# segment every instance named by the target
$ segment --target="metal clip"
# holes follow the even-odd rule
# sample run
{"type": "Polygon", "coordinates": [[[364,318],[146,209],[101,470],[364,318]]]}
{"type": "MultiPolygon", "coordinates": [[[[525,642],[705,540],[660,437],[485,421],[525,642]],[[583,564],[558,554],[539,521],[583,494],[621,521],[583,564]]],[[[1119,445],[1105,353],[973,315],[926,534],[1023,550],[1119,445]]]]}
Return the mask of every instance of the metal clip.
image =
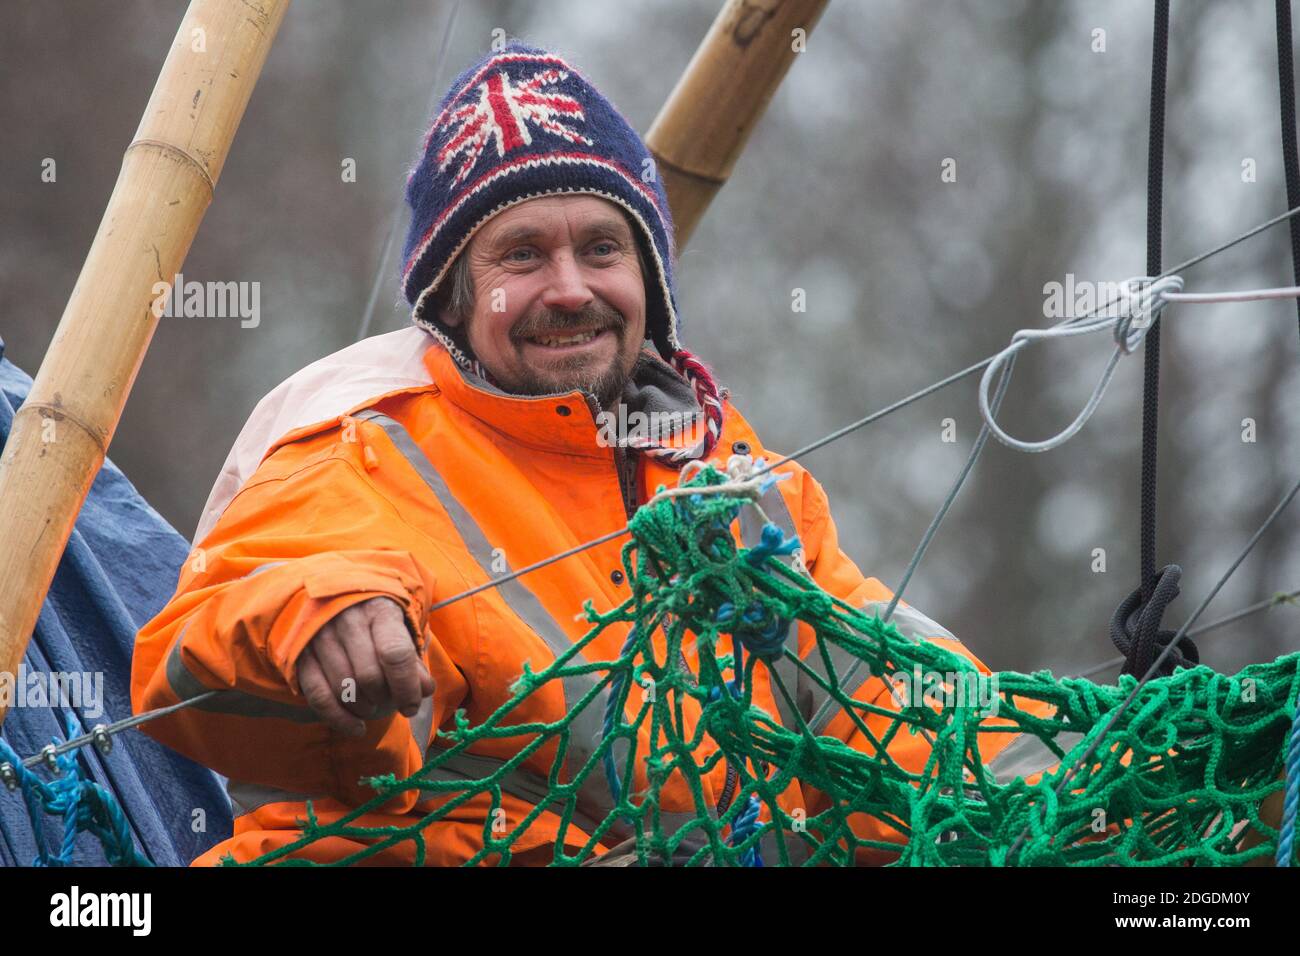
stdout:
{"type": "Polygon", "coordinates": [[[0,779],[8,790],[12,792],[17,790],[18,786],[18,775],[16,770],[12,763],[7,761],[0,764],[0,779]]]}
{"type": "Polygon", "coordinates": [[[101,755],[106,756],[111,752],[113,745],[112,738],[105,724],[101,723],[94,726],[91,731],[92,740],[96,749],[101,755]]]}
{"type": "Polygon", "coordinates": [[[55,744],[47,744],[41,751],[41,756],[42,760],[48,769],[53,773],[57,775],[60,771],[55,744]]]}

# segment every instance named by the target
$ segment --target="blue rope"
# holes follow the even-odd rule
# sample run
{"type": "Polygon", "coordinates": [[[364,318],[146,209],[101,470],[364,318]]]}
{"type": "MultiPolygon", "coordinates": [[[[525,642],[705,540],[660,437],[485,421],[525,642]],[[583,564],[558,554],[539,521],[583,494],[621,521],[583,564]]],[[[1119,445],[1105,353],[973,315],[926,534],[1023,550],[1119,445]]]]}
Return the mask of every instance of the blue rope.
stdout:
{"type": "MultiPolygon", "coordinates": [[[[54,867],[72,866],[77,835],[87,831],[101,843],[110,866],[153,866],[152,862],[136,851],[129,824],[121,807],[109,791],[83,775],[75,751],[56,756],[57,776],[47,783],[24,766],[23,762],[6,741],[0,738],[0,763],[8,763],[13,769],[26,804],[38,850],[33,866],[54,867]],[[51,854],[45,845],[43,820],[46,815],[61,817],[63,821],[63,836],[57,853],[51,854]]],[[[76,727],[73,715],[67,715],[68,738],[75,736],[76,727]]]]}
{"type": "Polygon", "coordinates": [[[1300,808],[1300,699],[1297,699],[1292,727],[1290,732],[1286,764],[1286,787],[1281,826],[1276,854],[1276,866],[1281,867],[1290,867],[1295,857],[1295,840],[1298,808],[1300,808]]]}
{"type": "MultiPolygon", "coordinates": [[[[754,600],[740,614],[732,602],[723,602],[719,605],[715,620],[722,630],[733,635],[743,647],[764,661],[770,661],[784,654],[785,639],[790,622],[772,613],[762,601],[754,600]]],[[[797,535],[787,539],[779,525],[769,522],[762,529],[760,542],[745,553],[744,558],[751,567],[759,568],[772,557],[793,554],[801,546],[797,535]]]]}
{"type": "MultiPolygon", "coordinates": [[[[757,794],[751,794],[748,804],[732,823],[729,845],[734,847],[739,845],[752,836],[759,828],[759,818],[761,803],[757,794]]],[[[741,864],[746,867],[764,867],[764,862],[757,844],[742,853],[741,864]]]]}
{"type": "Polygon", "coordinates": [[[789,622],[773,613],[761,601],[754,601],[738,616],[735,607],[731,602],[723,602],[719,605],[715,620],[719,626],[739,640],[742,646],[761,659],[769,661],[783,654],[789,622]]]}
{"type": "Polygon", "coordinates": [[[747,552],[746,559],[753,567],[761,567],[768,558],[778,555],[789,555],[799,548],[800,542],[797,534],[786,540],[783,530],[773,522],[768,522],[762,530],[760,543],[747,552]]]}

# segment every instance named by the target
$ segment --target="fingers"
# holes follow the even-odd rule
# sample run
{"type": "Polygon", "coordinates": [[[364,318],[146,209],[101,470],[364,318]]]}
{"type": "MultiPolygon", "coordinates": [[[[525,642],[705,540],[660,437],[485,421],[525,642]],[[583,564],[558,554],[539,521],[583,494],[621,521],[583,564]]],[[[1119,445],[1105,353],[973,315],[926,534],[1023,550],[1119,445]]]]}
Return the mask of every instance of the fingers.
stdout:
{"type": "Polygon", "coordinates": [[[297,669],[298,682],[306,702],[318,716],[338,732],[354,737],[361,736],[366,731],[364,722],[347,711],[340,702],[338,693],[323,669],[315,653],[314,647],[319,643],[320,634],[303,651],[298,660],[297,669]]]}
{"type": "Polygon", "coordinates": [[[372,716],[375,709],[374,703],[360,699],[354,666],[345,647],[345,633],[362,630],[354,616],[345,611],[329,622],[307,646],[313,651],[316,660],[336,700],[349,713],[364,720],[372,716]]]}
{"type": "Polygon", "coordinates": [[[391,598],[374,598],[346,609],[321,628],[304,649],[298,663],[298,680],[303,693],[314,712],[341,733],[356,736],[365,732],[365,721],[399,710],[409,718],[418,711],[421,700],[433,693],[434,683],[411,638],[401,606],[391,598]]]}
{"type": "Polygon", "coordinates": [[[371,719],[390,712],[394,709],[384,672],[379,662],[370,633],[370,611],[364,602],[337,616],[334,620],[337,625],[338,644],[349,665],[349,674],[355,678],[355,703],[347,709],[363,719],[371,719]]]}
{"type": "Polygon", "coordinates": [[[390,600],[383,599],[375,602],[371,612],[370,631],[375,654],[387,684],[389,697],[393,705],[407,717],[413,716],[418,709],[422,698],[432,692],[432,680],[418,654],[406,625],[404,614],[399,606],[390,600]]]}

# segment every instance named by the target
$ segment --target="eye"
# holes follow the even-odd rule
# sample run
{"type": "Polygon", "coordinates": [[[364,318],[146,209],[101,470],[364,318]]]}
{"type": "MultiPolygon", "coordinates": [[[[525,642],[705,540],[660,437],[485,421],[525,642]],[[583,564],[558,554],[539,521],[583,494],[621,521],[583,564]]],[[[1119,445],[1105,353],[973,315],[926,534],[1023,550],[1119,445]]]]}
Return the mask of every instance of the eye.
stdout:
{"type": "Polygon", "coordinates": [[[518,262],[526,262],[535,252],[529,247],[516,247],[508,252],[504,258],[509,261],[518,262]]]}
{"type": "Polygon", "coordinates": [[[620,245],[612,240],[599,240],[590,247],[590,251],[598,257],[603,257],[615,254],[620,250],[620,245]]]}

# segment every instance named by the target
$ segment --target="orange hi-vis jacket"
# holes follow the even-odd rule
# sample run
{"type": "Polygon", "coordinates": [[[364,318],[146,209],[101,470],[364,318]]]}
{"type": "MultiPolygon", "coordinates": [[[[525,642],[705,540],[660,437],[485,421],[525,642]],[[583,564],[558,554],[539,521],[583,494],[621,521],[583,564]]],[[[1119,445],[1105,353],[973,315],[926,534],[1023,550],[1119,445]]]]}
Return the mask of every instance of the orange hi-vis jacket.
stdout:
{"type": "MultiPolygon", "coordinates": [[[[220,480],[173,599],[137,636],[131,693],[137,714],[219,689],[221,694],[143,726],[148,734],[226,776],[237,816],[234,835],[194,862],[213,865],[226,853],[243,862],[295,840],[309,798],[325,823],[374,796],[360,778],[389,772],[402,778],[418,770],[459,707],[476,725],[505,703],[526,662],[537,672],[588,631],[583,602],[605,611],[631,596],[620,565],[623,536],[429,613],[431,604],[620,528],[639,504],[680,477],[672,468],[597,440],[596,401],[580,392],[540,397],[510,395],[463,371],[431,337],[412,328],[362,342],[299,373],[261,402],[220,480]],[[410,720],[398,713],[368,721],[366,735],[354,739],[330,730],[306,705],[294,677],[298,656],[321,627],[347,607],[381,595],[399,602],[436,685],[410,720]],[[275,435],[297,402],[319,410],[324,390],[342,405],[312,423],[275,435]],[[384,378],[399,366],[407,378],[384,378]]],[[[769,518],[800,538],[804,564],[821,588],[869,612],[887,605],[892,593],[842,552],[823,488],[799,463],[790,461],[760,503],[769,518]]],[[[426,830],[429,864],[456,864],[481,851],[488,796],[466,802],[426,830]]],[[[698,408],[688,385],[648,351],[624,400],[645,409],[693,414],[698,408]]],[[[812,728],[870,753],[871,745],[839,708],[822,709],[824,694],[787,660],[783,679],[812,728]]],[[[545,798],[551,751],[543,746],[503,786],[507,820],[520,820],[545,798]]],[[[590,685],[575,678],[544,685],[513,710],[510,722],[559,721],[590,685]]],[[[722,469],[733,452],[775,460],[729,400],[713,463],[722,469]]],[[[548,809],[512,845],[515,862],[543,862],[551,858],[560,817],[548,809]]],[[[444,772],[448,780],[481,777],[515,754],[510,741],[491,740],[444,772]]],[[[903,602],[892,619],[901,632],[970,656],[953,635],[903,602]]],[[[574,715],[571,748],[578,767],[600,740],[603,700],[574,715]]],[[[355,825],[408,825],[430,808],[409,790],[355,825]]],[[[611,800],[601,773],[583,790],[573,824],[587,830],[607,815],[611,800]]],[[[1031,738],[993,732],[980,735],[985,762],[1006,748],[1016,761],[1039,760],[1031,738]]],[[[901,733],[889,745],[891,756],[914,773],[922,770],[929,748],[924,735],[901,733]]],[[[782,809],[812,817],[826,808],[824,795],[796,782],[780,798],[782,809]]],[[[753,700],[790,728],[798,721],[757,666],[753,700]]],[[[630,625],[610,625],[583,653],[587,660],[616,660],[630,625]]],[[[881,678],[863,673],[845,687],[857,699],[892,707],[893,693],[881,678]]],[[[691,793],[671,779],[660,797],[665,819],[694,817],[691,793]]],[[[787,648],[822,670],[811,627],[801,623],[790,628],[787,648]]],[[[299,852],[306,858],[331,862],[363,846],[335,836],[299,852]]],[[[853,820],[860,837],[902,842],[903,836],[876,819],[853,820]]],[[[747,506],[734,530],[743,546],[757,544],[760,523],[747,506]]],[[[718,761],[704,796],[716,803],[726,781],[725,761],[718,761]]],[[[415,848],[409,844],[372,857],[374,863],[410,862],[415,848]]],[[[863,719],[879,739],[888,719],[867,715],[863,719]]],[[[571,827],[565,842],[579,848],[586,838],[571,827]]],[[[891,856],[862,850],[864,862],[882,862],[891,856]]],[[[786,842],[797,861],[800,840],[786,842]]]]}

